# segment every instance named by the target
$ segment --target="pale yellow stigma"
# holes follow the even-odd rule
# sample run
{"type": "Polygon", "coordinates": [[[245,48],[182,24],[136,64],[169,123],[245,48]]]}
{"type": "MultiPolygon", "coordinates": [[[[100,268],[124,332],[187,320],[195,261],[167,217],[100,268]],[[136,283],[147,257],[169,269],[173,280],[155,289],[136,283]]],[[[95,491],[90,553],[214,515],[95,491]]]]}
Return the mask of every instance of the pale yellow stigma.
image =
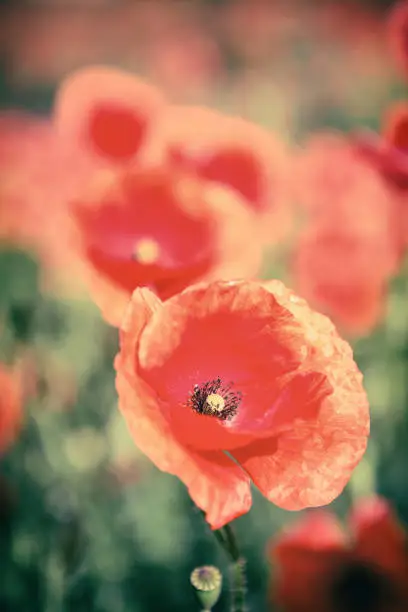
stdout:
{"type": "Polygon", "coordinates": [[[139,263],[148,265],[156,263],[158,261],[160,254],[160,249],[158,244],[155,240],[148,238],[143,238],[137,242],[133,252],[133,256],[139,263]]]}
{"type": "Polygon", "coordinates": [[[213,393],[208,395],[206,399],[206,403],[210,406],[211,410],[215,412],[222,412],[225,406],[225,402],[224,398],[220,395],[216,393],[213,393]]]}

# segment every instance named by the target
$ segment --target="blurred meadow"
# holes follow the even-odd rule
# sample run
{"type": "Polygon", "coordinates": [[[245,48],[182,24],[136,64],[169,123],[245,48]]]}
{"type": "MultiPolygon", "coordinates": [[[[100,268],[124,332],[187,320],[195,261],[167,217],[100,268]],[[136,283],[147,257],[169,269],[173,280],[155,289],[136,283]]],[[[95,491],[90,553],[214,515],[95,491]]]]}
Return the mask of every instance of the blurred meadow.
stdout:
{"type": "MultiPolygon", "coordinates": [[[[117,408],[113,363],[118,347],[117,330],[107,325],[89,297],[45,287],[40,260],[28,250],[5,241],[0,246],[0,359],[21,374],[25,400],[21,428],[0,459],[0,612],[161,612],[199,610],[187,578],[196,565],[215,564],[228,576],[227,561],[180,480],[157,469],[136,447],[117,408]]],[[[391,3],[345,0],[167,0],[143,0],[13,1],[0,5],[0,110],[20,110],[48,116],[59,82],[74,69],[99,63],[126,69],[160,87],[171,102],[205,105],[242,116],[273,131],[292,148],[320,130],[334,129],[346,132],[359,128],[380,129],[381,115],[390,103],[407,95],[407,88],[390,55],[383,27],[391,3]]],[[[349,338],[369,396],[372,421],[369,448],[342,495],[330,507],[343,518],[357,498],[377,492],[388,498],[402,520],[408,522],[408,271],[404,261],[388,287],[384,316],[369,334],[349,338]]],[[[298,514],[276,508],[255,490],[252,511],[233,522],[248,566],[248,607],[259,612],[273,609],[266,599],[272,572],[266,553],[267,542],[283,527],[297,520],[298,514]]],[[[261,277],[281,279],[291,287],[289,240],[265,256],[261,277]]],[[[216,609],[226,609],[228,594],[226,588],[216,609]]]]}

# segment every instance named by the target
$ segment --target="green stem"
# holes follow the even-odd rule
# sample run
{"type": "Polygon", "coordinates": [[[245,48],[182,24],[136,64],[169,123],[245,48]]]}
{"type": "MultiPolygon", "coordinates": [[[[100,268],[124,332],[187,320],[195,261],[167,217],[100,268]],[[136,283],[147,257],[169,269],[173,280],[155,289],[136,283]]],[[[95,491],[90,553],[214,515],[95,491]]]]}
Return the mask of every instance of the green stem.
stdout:
{"type": "Polygon", "coordinates": [[[230,577],[232,585],[230,590],[231,594],[231,612],[245,612],[246,577],[245,570],[245,560],[241,557],[237,541],[231,525],[227,524],[221,529],[213,532],[215,536],[228,555],[231,561],[230,568],[230,577]]]}
{"type": "Polygon", "coordinates": [[[230,567],[231,579],[232,585],[230,590],[232,598],[231,601],[231,612],[243,612],[246,610],[245,601],[246,585],[245,564],[245,560],[240,558],[235,562],[232,563],[230,567]]]}

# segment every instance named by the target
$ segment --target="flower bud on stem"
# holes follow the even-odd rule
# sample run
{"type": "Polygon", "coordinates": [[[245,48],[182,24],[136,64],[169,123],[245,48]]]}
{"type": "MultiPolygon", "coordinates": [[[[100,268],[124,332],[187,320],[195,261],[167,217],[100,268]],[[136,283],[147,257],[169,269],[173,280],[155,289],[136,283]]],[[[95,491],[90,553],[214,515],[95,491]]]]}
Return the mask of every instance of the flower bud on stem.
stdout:
{"type": "Polygon", "coordinates": [[[194,589],[200,605],[204,606],[203,612],[211,612],[212,608],[217,602],[220,596],[222,587],[222,576],[220,571],[215,566],[203,566],[195,568],[190,577],[190,582],[194,589]]]}

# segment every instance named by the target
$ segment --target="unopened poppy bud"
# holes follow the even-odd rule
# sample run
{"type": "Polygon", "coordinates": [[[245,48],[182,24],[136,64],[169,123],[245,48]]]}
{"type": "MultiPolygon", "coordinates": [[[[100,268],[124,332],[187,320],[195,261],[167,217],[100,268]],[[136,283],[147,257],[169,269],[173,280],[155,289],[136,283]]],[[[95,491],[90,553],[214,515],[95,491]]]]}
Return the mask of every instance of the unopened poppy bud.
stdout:
{"type": "Polygon", "coordinates": [[[222,575],[218,568],[211,566],[202,566],[196,568],[191,574],[190,581],[196,593],[198,599],[205,611],[210,611],[218,601],[222,588],[222,575]]]}

